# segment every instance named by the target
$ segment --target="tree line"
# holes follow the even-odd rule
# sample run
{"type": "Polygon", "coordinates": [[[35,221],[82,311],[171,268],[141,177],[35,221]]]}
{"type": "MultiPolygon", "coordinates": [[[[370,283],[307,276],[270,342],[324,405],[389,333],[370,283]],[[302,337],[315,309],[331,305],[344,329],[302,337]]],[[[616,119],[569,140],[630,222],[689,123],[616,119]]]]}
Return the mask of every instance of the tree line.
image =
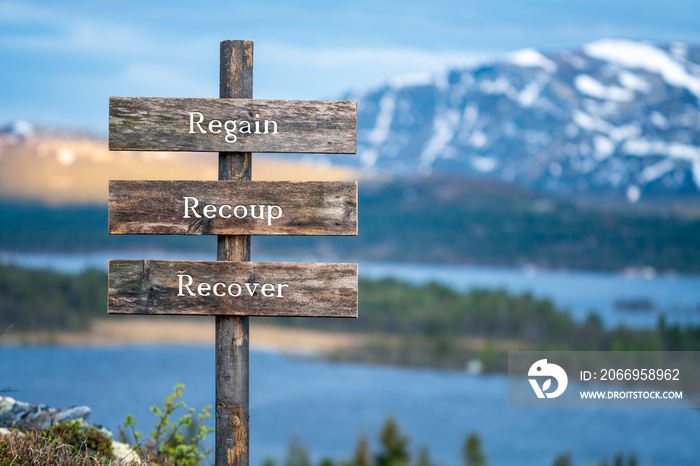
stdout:
{"type": "MultiPolygon", "coordinates": [[[[367,344],[360,348],[344,350],[330,357],[393,364],[460,369],[471,359],[477,358],[487,371],[505,371],[508,350],[649,351],[700,351],[700,326],[682,326],[660,319],[658,326],[650,329],[606,328],[597,314],[590,314],[584,322],[578,322],[548,299],[537,298],[528,293],[513,294],[503,290],[473,289],[461,293],[437,282],[418,285],[387,278],[379,280],[359,279],[359,319],[301,318],[255,318],[258,322],[368,335],[367,344]]],[[[0,332],[11,327],[12,332],[88,330],[92,319],[106,317],[107,297],[107,273],[91,269],[75,275],[46,270],[33,270],[10,265],[0,265],[0,332]]]]}

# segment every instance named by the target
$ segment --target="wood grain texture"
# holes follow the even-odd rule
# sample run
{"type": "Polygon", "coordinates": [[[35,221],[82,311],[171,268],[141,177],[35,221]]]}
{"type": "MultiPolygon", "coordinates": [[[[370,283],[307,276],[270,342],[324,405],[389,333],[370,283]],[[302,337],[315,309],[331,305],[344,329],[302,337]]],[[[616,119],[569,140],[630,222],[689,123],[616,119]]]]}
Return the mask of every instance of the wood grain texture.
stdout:
{"type": "MultiPolygon", "coordinates": [[[[220,315],[291,316],[322,317],[357,317],[358,277],[356,264],[300,263],[266,263],[258,262],[111,260],[109,264],[109,283],[108,314],[220,315]],[[212,284],[225,283],[216,290],[225,296],[215,296],[212,288],[208,296],[200,296],[198,291],[199,284],[204,282],[212,284]],[[243,288],[239,297],[232,297],[226,292],[227,286],[235,282],[243,288]],[[189,289],[180,287],[180,279],[187,285],[190,279],[177,277],[187,275],[193,277],[189,289]],[[266,297],[263,287],[265,283],[275,285],[274,291],[269,289],[266,297]],[[198,295],[191,297],[189,290],[198,295]],[[290,285],[279,288],[280,283],[290,285]],[[178,296],[181,290],[184,296],[178,296]]],[[[237,293],[239,288],[233,287],[233,294],[237,293]]]]}
{"type": "Polygon", "coordinates": [[[212,235],[357,235],[357,182],[252,182],[224,181],[116,181],[109,182],[109,234],[212,235]],[[238,205],[245,206],[246,216],[243,209],[238,210],[240,218],[236,217],[232,208],[226,208],[223,213],[231,218],[219,217],[218,207],[224,205],[234,207],[238,205]],[[185,197],[195,197],[199,203],[196,212],[202,217],[197,219],[191,209],[185,209],[186,203],[190,207],[194,205],[194,201],[185,197]],[[205,205],[217,206],[216,212],[209,214],[215,218],[206,218],[203,211],[205,205]],[[256,205],[256,216],[264,218],[252,218],[251,205],[256,205]],[[275,208],[259,206],[278,206],[279,210],[275,208]],[[189,218],[184,218],[186,211],[189,218]]]}
{"type": "MultiPolygon", "coordinates": [[[[215,465],[249,466],[249,316],[215,316],[215,423],[215,465]]],[[[220,42],[220,98],[253,99],[253,41],[232,40],[220,42]]],[[[252,154],[248,152],[219,152],[218,180],[250,182],[252,174],[252,154]]],[[[240,236],[220,235],[217,239],[217,261],[250,261],[251,237],[247,235],[240,236]]]]}
{"type": "Polygon", "coordinates": [[[357,107],[355,101],[334,101],[260,100],[237,98],[223,99],[122,97],[109,97],[109,150],[200,151],[307,153],[335,153],[356,154],[356,133],[357,107]],[[225,141],[226,131],[222,129],[218,134],[209,131],[208,124],[209,120],[261,122],[259,131],[264,131],[264,120],[276,121],[278,134],[272,134],[272,125],[268,134],[248,134],[236,132],[237,140],[231,143],[225,141]],[[203,135],[195,124],[195,134],[190,133],[190,112],[201,112],[205,119],[201,126],[207,133],[203,135]]]}

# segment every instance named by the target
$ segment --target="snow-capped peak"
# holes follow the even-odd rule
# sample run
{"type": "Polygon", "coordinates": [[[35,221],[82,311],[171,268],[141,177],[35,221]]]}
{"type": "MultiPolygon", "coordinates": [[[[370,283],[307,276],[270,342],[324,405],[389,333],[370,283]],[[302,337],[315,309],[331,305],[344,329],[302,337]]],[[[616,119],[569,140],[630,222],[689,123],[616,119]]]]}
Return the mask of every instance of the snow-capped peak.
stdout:
{"type": "Polygon", "coordinates": [[[532,48],[527,48],[508,54],[505,58],[503,62],[524,67],[539,67],[550,73],[553,73],[557,71],[557,65],[539,52],[532,48]]]}
{"type": "Polygon", "coordinates": [[[685,88],[700,99],[700,78],[689,73],[687,69],[668,52],[648,43],[621,39],[605,39],[587,44],[583,48],[586,54],[594,58],[623,66],[627,68],[643,70],[660,75],[668,84],[672,86],[685,88]]]}
{"type": "Polygon", "coordinates": [[[700,96],[700,48],[685,44],[660,45],[616,39],[605,39],[585,45],[582,50],[541,53],[533,49],[525,49],[506,56],[499,61],[468,68],[461,67],[432,75],[424,74],[394,78],[352,96],[358,100],[358,164],[404,175],[446,171],[491,177],[536,189],[572,193],[614,191],[624,196],[632,191],[644,197],[653,192],[700,193],[700,102],[693,96],[700,96]]]}

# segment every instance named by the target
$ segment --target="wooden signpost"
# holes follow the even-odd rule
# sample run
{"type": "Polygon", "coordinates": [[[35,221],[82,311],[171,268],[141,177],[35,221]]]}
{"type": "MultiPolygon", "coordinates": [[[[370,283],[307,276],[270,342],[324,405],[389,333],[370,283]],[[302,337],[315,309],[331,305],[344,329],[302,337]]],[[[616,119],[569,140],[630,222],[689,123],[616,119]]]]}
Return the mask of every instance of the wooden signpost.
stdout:
{"type": "Polygon", "coordinates": [[[251,182],[252,152],[356,153],[356,102],[252,100],[253,43],[249,41],[223,41],[220,52],[220,99],[111,97],[109,109],[109,150],[219,151],[219,181],[109,181],[109,234],[218,235],[217,262],[189,261],[110,260],[108,312],[114,314],[216,315],[216,440],[215,457],[217,465],[249,465],[248,316],[358,317],[357,264],[293,263],[250,263],[250,235],[357,235],[357,182],[251,182]]]}

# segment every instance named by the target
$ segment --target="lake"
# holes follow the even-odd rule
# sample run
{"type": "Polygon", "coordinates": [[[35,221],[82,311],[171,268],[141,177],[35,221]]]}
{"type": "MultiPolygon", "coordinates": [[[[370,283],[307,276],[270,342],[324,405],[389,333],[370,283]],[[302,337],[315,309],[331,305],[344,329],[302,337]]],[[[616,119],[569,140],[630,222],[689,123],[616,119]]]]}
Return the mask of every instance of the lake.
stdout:
{"type": "MultiPolygon", "coordinates": [[[[270,352],[250,351],[251,464],[259,466],[266,457],[283,459],[291,434],[297,434],[305,445],[309,445],[315,462],[324,455],[343,459],[350,456],[359,433],[368,433],[375,452],[377,434],[386,416],[393,415],[405,431],[411,435],[413,447],[428,445],[433,459],[443,465],[459,465],[459,451],[467,434],[474,431],[480,434],[490,465],[549,466],[557,453],[570,450],[576,465],[611,457],[616,453],[636,453],[641,465],[654,464],[681,466],[700,464],[700,443],[696,440],[700,427],[700,411],[696,409],[515,409],[507,408],[507,378],[503,375],[470,375],[463,373],[321,362],[270,352]]],[[[24,401],[45,403],[52,406],[87,405],[94,409],[92,421],[115,430],[127,413],[134,413],[142,431],[148,432],[155,420],[147,407],[160,403],[176,383],[186,384],[184,399],[189,406],[200,408],[214,401],[214,346],[150,346],[91,348],[45,347],[0,347],[0,387],[16,390],[8,395],[24,401]]]]}
{"type": "MultiPolygon", "coordinates": [[[[656,327],[660,315],[664,314],[669,322],[678,322],[682,324],[700,324],[700,276],[674,275],[659,275],[648,273],[628,273],[544,270],[535,268],[508,268],[398,263],[381,263],[362,261],[359,265],[359,272],[362,277],[374,278],[391,277],[416,283],[424,283],[433,279],[461,291],[478,287],[492,289],[502,288],[514,293],[529,292],[540,298],[551,298],[560,308],[567,309],[577,320],[583,320],[591,312],[597,312],[608,327],[624,324],[631,327],[641,328],[656,327]]],[[[184,252],[101,252],[82,254],[60,254],[0,252],[0,262],[13,263],[28,267],[46,267],[67,272],[75,273],[90,267],[107,271],[108,259],[127,259],[216,260],[213,254],[191,254],[184,252]]],[[[253,257],[258,261],[293,261],[293,258],[277,258],[253,257]]]]}

